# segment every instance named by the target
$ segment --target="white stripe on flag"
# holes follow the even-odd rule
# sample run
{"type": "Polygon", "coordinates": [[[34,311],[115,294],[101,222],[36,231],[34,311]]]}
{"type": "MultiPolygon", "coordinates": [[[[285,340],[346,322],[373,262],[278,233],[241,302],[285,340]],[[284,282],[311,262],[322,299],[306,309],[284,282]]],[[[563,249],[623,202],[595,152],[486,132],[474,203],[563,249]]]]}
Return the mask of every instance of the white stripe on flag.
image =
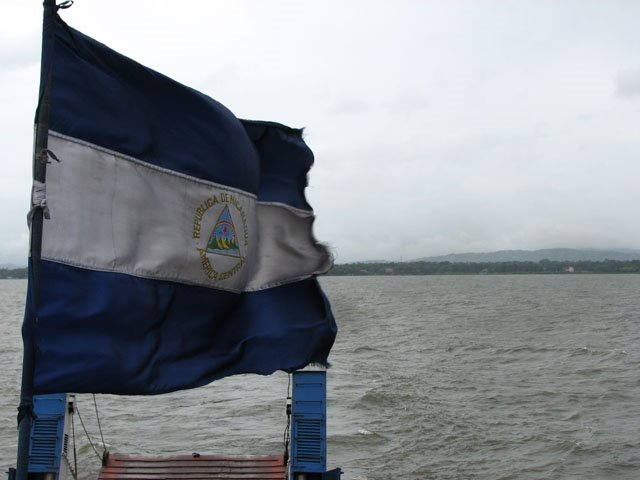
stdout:
{"type": "Polygon", "coordinates": [[[47,171],[46,190],[51,219],[45,221],[42,257],[48,260],[94,270],[122,273],[147,278],[180,282],[231,291],[259,290],[326,272],[332,264],[327,250],[315,242],[312,233],[313,214],[280,204],[256,202],[255,195],[154,166],[112,151],[55,133],[50,131],[49,147],[61,161],[50,166],[47,171]]]}

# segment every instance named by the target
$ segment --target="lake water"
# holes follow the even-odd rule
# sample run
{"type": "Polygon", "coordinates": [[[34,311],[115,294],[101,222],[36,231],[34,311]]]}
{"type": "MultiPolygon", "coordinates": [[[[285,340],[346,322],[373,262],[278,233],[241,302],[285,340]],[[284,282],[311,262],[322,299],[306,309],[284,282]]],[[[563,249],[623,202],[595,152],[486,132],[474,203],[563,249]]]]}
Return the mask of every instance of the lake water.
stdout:
{"type": "MultiPolygon", "coordinates": [[[[640,479],[640,275],[516,275],[506,276],[330,277],[321,280],[331,300],[340,330],[331,358],[333,366],[329,371],[329,466],[342,466],[347,480],[426,479],[640,479]]],[[[242,376],[222,380],[200,389],[149,398],[97,396],[104,439],[112,451],[131,453],[281,453],[288,375],[278,374],[270,377],[242,376]]],[[[0,280],[0,362],[4,387],[0,407],[0,467],[15,464],[15,416],[20,378],[21,347],[20,330],[26,281],[0,280]]],[[[81,478],[91,478],[100,466],[76,419],[81,478]]],[[[94,441],[99,441],[92,396],[83,395],[77,400],[81,415],[94,441]]]]}

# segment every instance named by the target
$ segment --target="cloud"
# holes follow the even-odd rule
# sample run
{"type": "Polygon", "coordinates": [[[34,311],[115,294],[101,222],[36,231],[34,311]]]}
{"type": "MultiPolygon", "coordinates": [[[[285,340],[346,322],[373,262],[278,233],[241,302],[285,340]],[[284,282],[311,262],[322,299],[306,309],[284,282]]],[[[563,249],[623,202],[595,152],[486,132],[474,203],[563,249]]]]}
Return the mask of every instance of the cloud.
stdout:
{"type": "Polygon", "coordinates": [[[5,44],[0,49],[0,71],[4,75],[11,72],[20,70],[35,66],[39,66],[39,59],[37,47],[32,44],[16,44],[10,45],[5,44]]]}
{"type": "Polygon", "coordinates": [[[632,70],[621,72],[616,76],[615,92],[617,98],[631,98],[640,96],[640,69],[636,70],[632,70]]]}
{"type": "Polygon", "coordinates": [[[387,108],[393,113],[399,114],[406,117],[425,109],[429,105],[423,94],[413,91],[401,91],[392,97],[392,101],[387,104],[387,108]]]}
{"type": "Polygon", "coordinates": [[[369,110],[369,106],[364,102],[358,99],[354,98],[344,98],[339,101],[331,108],[331,112],[340,114],[363,113],[369,110]]]}
{"type": "MultiPolygon", "coordinates": [[[[28,254],[29,234],[25,226],[12,226],[12,230],[0,235],[0,264],[8,264],[22,266],[26,266],[27,262],[28,254]]],[[[24,223],[26,226],[26,221],[24,223]]]]}

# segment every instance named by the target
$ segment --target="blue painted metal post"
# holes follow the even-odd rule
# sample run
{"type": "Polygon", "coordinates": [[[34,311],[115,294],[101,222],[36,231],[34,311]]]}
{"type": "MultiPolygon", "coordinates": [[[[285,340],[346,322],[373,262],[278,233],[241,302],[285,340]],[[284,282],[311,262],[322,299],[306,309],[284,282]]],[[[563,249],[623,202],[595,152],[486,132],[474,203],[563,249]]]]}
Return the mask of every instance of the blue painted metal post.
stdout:
{"type": "Polygon", "coordinates": [[[298,371],[293,373],[292,404],[291,457],[290,480],[306,480],[321,479],[323,474],[326,470],[326,371],[298,371]]]}
{"type": "Polygon", "coordinates": [[[30,440],[28,473],[49,474],[54,475],[50,478],[60,479],[63,452],[65,448],[65,421],[68,403],[66,394],[50,394],[46,395],[35,395],[33,399],[35,419],[31,431],[30,440]]]}
{"type": "Polygon", "coordinates": [[[292,403],[291,408],[292,422],[291,431],[290,480],[340,480],[342,471],[338,468],[326,472],[327,444],[326,421],[326,371],[295,371],[293,375],[292,403]]]}
{"type": "MultiPolygon", "coordinates": [[[[27,301],[32,303],[27,309],[23,326],[23,343],[24,347],[22,379],[18,420],[18,444],[15,476],[17,480],[27,480],[28,476],[27,470],[30,432],[32,428],[33,386],[34,361],[35,349],[33,336],[37,319],[37,312],[39,297],[39,268],[42,234],[43,212],[41,208],[36,208],[31,223],[31,238],[29,268],[29,292],[27,301]]],[[[53,43],[54,25],[57,6],[54,0],[44,0],[42,45],[39,100],[36,115],[36,133],[33,163],[33,180],[44,184],[46,176],[46,162],[40,160],[42,152],[46,152],[49,124],[49,92],[51,80],[51,50],[53,43]]]]}

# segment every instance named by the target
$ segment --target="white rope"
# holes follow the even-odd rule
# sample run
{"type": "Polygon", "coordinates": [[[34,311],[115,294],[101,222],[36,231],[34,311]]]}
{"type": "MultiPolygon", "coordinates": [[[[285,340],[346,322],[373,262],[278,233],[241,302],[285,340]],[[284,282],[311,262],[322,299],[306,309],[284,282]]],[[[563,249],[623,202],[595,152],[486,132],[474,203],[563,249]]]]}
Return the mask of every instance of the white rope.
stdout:
{"type": "Polygon", "coordinates": [[[32,190],[31,208],[27,216],[27,222],[29,227],[31,227],[32,220],[36,210],[39,208],[43,210],[43,214],[45,219],[50,219],[50,212],[47,204],[46,191],[46,185],[42,182],[34,180],[32,190]]]}

